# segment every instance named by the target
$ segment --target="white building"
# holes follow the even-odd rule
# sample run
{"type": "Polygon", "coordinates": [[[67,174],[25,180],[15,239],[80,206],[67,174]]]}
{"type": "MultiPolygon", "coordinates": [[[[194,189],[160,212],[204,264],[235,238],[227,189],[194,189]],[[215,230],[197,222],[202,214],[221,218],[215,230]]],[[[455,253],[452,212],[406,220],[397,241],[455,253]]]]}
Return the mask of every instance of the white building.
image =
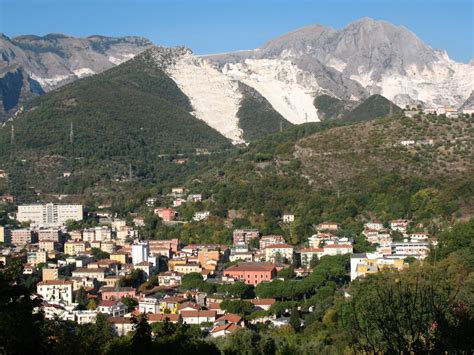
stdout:
{"type": "Polygon", "coordinates": [[[140,313],[160,313],[160,304],[158,299],[154,297],[144,297],[139,300],[139,305],[138,303],[140,313]]]}
{"type": "Polygon", "coordinates": [[[68,305],[73,302],[73,282],[65,280],[49,280],[37,283],[37,293],[42,296],[43,300],[51,302],[63,302],[68,305]]]}
{"type": "Polygon", "coordinates": [[[32,224],[42,226],[59,226],[64,225],[66,221],[70,220],[79,221],[83,219],[83,209],[82,205],[76,204],[58,204],[49,203],[45,204],[38,204],[22,205],[18,206],[17,220],[20,222],[26,222],[30,221],[32,224]]]}
{"type": "Polygon", "coordinates": [[[140,263],[144,261],[148,261],[149,256],[150,252],[149,244],[144,242],[136,244],[132,244],[132,260],[133,264],[137,264],[140,263]]]}
{"type": "Polygon", "coordinates": [[[425,241],[426,242],[408,242],[392,243],[391,245],[392,251],[392,255],[409,256],[414,257],[418,259],[425,259],[428,254],[430,250],[430,243],[425,241]]]}
{"type": "Polygon", "coordinates": [[[201,221],[206,219],[210,216],[210,212],[208,211],[204,211],[200,212],[196,212],[193,217],[193,220],[196,221],[201,221]]]}
{"type": "Polygon", "coordinates": [[[270,245],[265,248],[265,260],[271,262],[275,262],[278,257],[279,256],[286,259],[291,262],[293,258],[294,248],[294,247],[288,244],[272,244],[274,245],[270,245]]]}
{"type": "Polygon", "coordinates": [[[283,213],[282,219],[284,223],[290,223],[294,222],[295,218],[295,215],[294,214],[286,213],[284,215],[283,213]]]}

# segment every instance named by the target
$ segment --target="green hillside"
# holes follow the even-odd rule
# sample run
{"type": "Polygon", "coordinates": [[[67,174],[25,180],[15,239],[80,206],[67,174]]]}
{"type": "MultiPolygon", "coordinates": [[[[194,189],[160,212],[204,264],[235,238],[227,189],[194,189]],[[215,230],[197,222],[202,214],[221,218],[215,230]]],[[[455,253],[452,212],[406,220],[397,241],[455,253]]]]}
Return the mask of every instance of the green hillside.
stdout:
{"type": "Polygon", "coordinates": [[[107,159],[113,157],[143,157],[166,153],[194,151],[197,147],[214,150],[229,146],[229,141],[212,128],[190,115],[191,106],[187,98],[167,75],[158,68],[148,65],[139,57],[98,75],[81,80],[36,99],[29,104],[25,113],[14,121],[15,137],[15,146],[10,145],[10,123],[0,130],[0,158],[11,157],[13,147],[17,158],[27,158],[32,156],[55,155],[107,159]],[[70,134],[72,124],[73,130],[72,145],[70,134]]]}
{"type": "Polygon", "coordinates": [[[239,86],[243,94],[243,98],[240,104],[240,108],[236,115],[239,117],[239,126],[243,131],[243,139],[246,141],[251,142],[278,131],[291,127],[293,125],[276,111],[273,108],[269,102],[254,89],[244,84],[240,83],[239,86]]]}
{"type": "Polygon", "coordinates": [[[380,95],[372,95],[352,110],[344,114],[343,119],[348,121],[355,122],[359,122],[366,121],[396,113],[401,112],[400,108],[384,97],[380,95]]]}
{"type": "Polygon", "coordinates": [[[314,99],[314,106],[317,108],[319,117],[324,120],[327,119],[337,119],[342,117],[349,111],[348,106],[344,101],[334,97],[327,95],[320,95],[314,99]]]}

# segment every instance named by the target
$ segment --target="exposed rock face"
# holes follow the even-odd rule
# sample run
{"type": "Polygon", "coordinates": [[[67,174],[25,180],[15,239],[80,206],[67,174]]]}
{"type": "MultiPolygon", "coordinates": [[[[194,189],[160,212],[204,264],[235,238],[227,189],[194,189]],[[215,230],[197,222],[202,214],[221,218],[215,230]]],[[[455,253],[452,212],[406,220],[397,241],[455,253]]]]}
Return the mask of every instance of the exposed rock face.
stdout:
{"type": "Polygon", "coordinates": [[[309,26],[289,33],[269,41],[256,50],[224,54],[208,57],[223,67],[228,63],[245,63],[250,60],[288,60],[302,70],[312,75],[316,84],[312,88],[316,95],[327,94],[346,100],[361,100],[373,94],[381,94],[401,106],[423,103],[427,106],[449,105],[459,107],[474,89],[474,65],[458,63],[450,59],[445,52],[433,50],[406,28],[395,26],[386,22],[365,18],[350,24],[341,30],[337,30],[318,25],[309,26]]]}
{"type": "Polygon", "coordinates": [[[3,106],[0,110],[0,121],[9,115],[25,100],[44,91],[49,91],[74,80],[101,72],[125,61],[151,46],[151,42],[141,37],[126,37],[118,38],[99,36],[93,36],[86,38],[77,38],[60,34],[51,34],[43,37],[33,36],[19,36],[12,39],[0,33],[0,77],[2,81],[2,99],[3,106]],[[13,77],[18,83],[23,81],[22,96],[18,96],[18,87],[13,84],[13,77]],[[20,97],[12,107],[10,103],[15,101],[14,97],[20,97]],[[20,67],[22,72],[17,72],[20,67]],[[21,81],[19,75],[23,76],[21,81]]]}

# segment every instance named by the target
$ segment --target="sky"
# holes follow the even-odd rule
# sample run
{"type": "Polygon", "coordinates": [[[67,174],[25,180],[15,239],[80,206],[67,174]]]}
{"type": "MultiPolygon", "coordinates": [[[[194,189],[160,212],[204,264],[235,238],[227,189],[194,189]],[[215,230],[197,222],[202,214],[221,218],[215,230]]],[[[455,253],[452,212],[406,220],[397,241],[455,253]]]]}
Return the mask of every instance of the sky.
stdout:
{"type": "Polygon", "coordinates": [[[112,36],[135,35],[146,37],[156,44],[167,46],[185,45],[198,55],[256,48],[271,38],[304,26],[317,23],[338,29],[361,17],[371,17],[407,27],[433,48],[446,50],[451,58],[458,61],[469,62],[474,56],[474,0],[324,0],[320,1],[298,0],[127,0],[0,0],[0,31],[10,37],[25,34],[44,35],[50,33],[62,33],[75,36],[86,36],[97,34],[112,36]]]}

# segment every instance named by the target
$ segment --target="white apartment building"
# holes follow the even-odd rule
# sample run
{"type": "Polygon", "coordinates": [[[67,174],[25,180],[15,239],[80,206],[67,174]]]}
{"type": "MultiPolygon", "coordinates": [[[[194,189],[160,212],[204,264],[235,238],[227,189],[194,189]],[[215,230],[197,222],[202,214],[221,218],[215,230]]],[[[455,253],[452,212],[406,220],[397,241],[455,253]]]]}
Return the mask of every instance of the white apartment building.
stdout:
{"type": "Polygon", "coordinates": [[[132,261],[134,265],[140,263],[144,261],[148,261],[150,250],[149,244],[142,242],[144,243],[133,244],[132,247],[132,261]]]}
{"type": "Polygon", "coordinates": [[[146,313],[144,314],[151,313],[160,313],[160,304],[158,299],[154,297],[144,297],[139,300],[139,305],[138,303],[140,313],[146,313]]]}
{"type": "Polygon", "coordinates": [[[64,280],[49,280],[37,283],[37,293],[42,296],[43,300],[51,302],[63,302],[68,305],[73,302],[73,282],[64,280]]]}
{"type": "Polygon", "coordinates": [[[265,260],[271,262],[275,262],[278,256],[279,256],[286,259],[291,262],[293,258],[294,248],[293,246],[286,244],[275,244],[271,245],[268,245],[265,249],[265,260]]]}
{"type": "Polygon", "coordinates": [[[20,222],[25,222],[30,221],[32,224],[42,226],[59,226],[64,225],[67,220],[73,220],[78,221],[83,219],[83,209],[82,205],[76,204],[59,204],[48,203],[44,204],[36,204],[22,205],[18,206],[17,220],[20,222]]]}

